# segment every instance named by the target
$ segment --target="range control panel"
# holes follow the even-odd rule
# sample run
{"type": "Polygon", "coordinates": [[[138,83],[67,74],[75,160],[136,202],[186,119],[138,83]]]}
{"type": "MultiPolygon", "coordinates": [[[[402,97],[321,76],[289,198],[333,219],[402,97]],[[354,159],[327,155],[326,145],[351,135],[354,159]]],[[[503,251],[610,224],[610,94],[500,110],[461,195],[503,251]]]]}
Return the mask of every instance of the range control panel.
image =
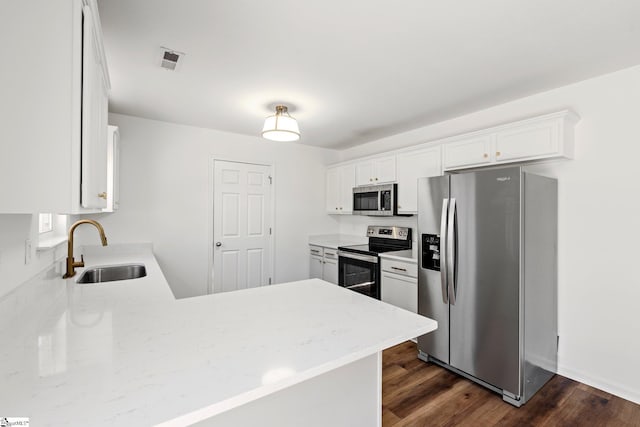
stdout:
{"type": "Polygon", "coordinates": [[[411,229],[406,227],[388,226],[368,226],[367,231],[367,237],[374,237],[390,239],[403,240],[411,240],[411,229]]]}
{"type": "Polygon", "coordinates": [[[422,240],[422,247],[421,262],[422,268],[430,269],[431,270],[440,271],[440,236],[433,234],[422,234],[421,238],[422,240]]]}

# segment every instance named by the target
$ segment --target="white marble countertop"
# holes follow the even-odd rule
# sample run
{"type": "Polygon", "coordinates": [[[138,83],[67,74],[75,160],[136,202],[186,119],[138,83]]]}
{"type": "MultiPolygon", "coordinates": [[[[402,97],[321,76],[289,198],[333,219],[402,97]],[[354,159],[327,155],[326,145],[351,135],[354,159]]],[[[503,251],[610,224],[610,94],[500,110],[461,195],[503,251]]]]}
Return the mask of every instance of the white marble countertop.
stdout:
{"type": "Polygon", "coordinates": [[[339,234],[334,234],[330,235],[321,235],[309,236],[309,245],[314,245],[323,247],[327,248],[336,249],[340,246],[344,246],[364,244],[368,243],[368,238],[365,236],[359,236],[339,234]]]}
{"type": "Polygon", "coordinates": [[[94,285],[82,285],[60,278],[62,272],[53,267],[0,300],[0,416],[30,417],[31,425],[188,425],[329,371],[435,329],[437,322],[316,279],[187,299],[175,300],[149,246],[132,248],[99,248],[84,250],[86,266],[120,263],[143,262],[149,274],[145,278],[94,285]]]}
{"type": "Polygon", "coordinates": [[[399,251],[395,251],[380,253],[378,257],[389,259],[410,263],[417,264],[417,248],[415,247],[412,249],[403,250],[399,251]]]}

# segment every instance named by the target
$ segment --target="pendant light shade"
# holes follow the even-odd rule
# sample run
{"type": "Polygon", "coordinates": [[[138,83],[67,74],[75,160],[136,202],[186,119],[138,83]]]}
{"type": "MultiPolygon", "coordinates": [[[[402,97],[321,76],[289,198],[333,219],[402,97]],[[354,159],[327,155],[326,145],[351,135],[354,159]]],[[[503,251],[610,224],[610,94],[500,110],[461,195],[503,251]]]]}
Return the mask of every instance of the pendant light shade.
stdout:
{"type": "Polygon", "coordinates": [[[300,137],[300,133],[297,122],[294,118],[289,115],[287,106],[282,105],[276,106],[276,115],[268,116],[265,120],[262,132],[262,136],[267,139],[275,141],[297,141],[300,137]]]}

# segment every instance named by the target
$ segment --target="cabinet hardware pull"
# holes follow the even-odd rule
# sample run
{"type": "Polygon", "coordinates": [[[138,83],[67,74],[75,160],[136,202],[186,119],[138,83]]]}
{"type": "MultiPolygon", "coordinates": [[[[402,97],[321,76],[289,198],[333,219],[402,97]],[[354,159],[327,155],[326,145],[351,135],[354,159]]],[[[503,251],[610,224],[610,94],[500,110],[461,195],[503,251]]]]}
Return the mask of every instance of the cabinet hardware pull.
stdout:
{"type": "Polygon", "coordinates": [[[338,207],[334,208],[337,210],[338,210],[338,207]]]}
{"type": "Polygon", "coordinates": [[[407,271],[406,269],[392,266],[391,268],[395,270],[402,271],[406,272],[407,271]]]}
{"type": "Polygon", "coordinates": [[[496,153],[496,156],[500,156],[501,154],[500,150],[499,152],[498,150],[496,153]]]}
{"type": "Polygon", "coordinates": [[[106,192],[102,192],[97,195],[98,197],[106,200],[107,198],[107,194],[106,192]]]}
{"type": "Polygon", "coordinates": [[[378,178],[375,178],[375,181],[378,181],[378,178]]]}
{"type": "Polygon", "coordinates": [[[484,158],[488,158],[488,154],[486,153],[484,153],[483,156],[484,158]]]}
{"type": "Polygon", "coordinates": [[[343,208],[341,207],[338,209],[343,210],[343,208]]]}
{"type": "Polygon", "coordinates": [[[370,178],[370,182],[374,181],[372,180],[374,179],[370,178]]]}

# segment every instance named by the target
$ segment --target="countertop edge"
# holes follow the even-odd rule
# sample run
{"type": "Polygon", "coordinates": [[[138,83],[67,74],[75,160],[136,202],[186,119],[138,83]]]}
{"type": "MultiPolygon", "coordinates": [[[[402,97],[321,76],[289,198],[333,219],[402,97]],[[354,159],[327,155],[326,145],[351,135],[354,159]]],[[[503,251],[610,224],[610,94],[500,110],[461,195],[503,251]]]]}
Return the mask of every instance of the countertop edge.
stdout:
{"type": "Polygon", "coordinates": [[[359,351],[292,376],[280,381],[257,388],[250,391],[199,409],[164,422],[155,425],[159,427],[179,427],[191,425],[210,418],[282,390],[362,359],[416,337],[433,331],[437,329],[437,322],[429,318],[430,324],[408,333],[404,333],[384,341],[376,345],[359,351]]]}
{"type": "MultiPolygon", "coordinates": [[[[400,255],[394,252],[387,252],[385,253],[381,253],[380,252],[379,257],[385,259],[395,260],[412,264],[417,264],[417,259],[412,257],[408,257],[403,255],[400,255]]],[[[404,251],[397,251],[400,252],[406,252],[404,251]]]]}

